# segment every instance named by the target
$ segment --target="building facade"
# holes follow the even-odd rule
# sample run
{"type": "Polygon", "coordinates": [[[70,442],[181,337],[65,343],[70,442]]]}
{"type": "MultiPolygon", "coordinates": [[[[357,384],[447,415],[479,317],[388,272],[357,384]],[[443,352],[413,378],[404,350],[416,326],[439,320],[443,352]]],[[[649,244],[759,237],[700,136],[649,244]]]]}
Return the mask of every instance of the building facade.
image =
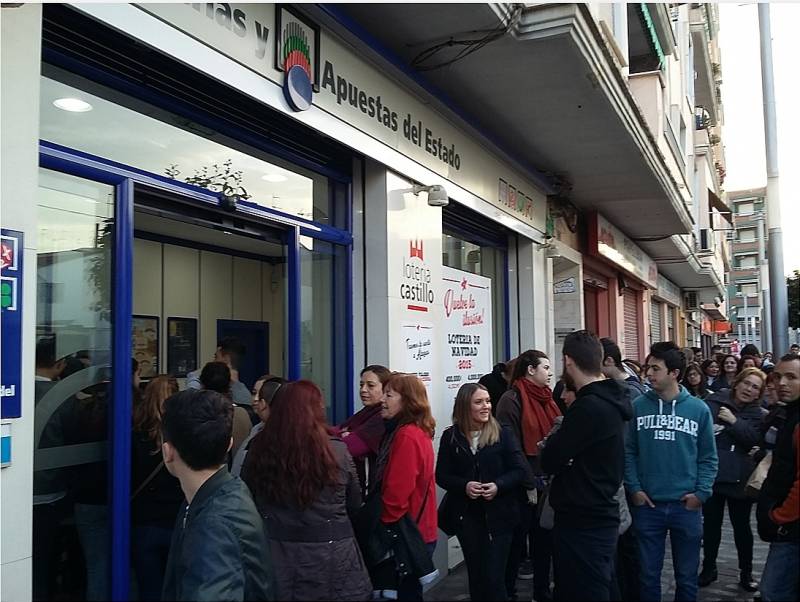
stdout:
{"type": "MultiPolygon", "coordinates": [[[[117,600],[130,597],[132,356],[145,380],[163,372],[183,377],[212,358],[218,339],[236,335],[248,347],[239,375],[248,386],[263,372],[314,380],[324,390],[330,422],[337,423],[357,409],[355,387],[360,367],[373,362],[419,375],[426,384],[440,432],[449,422],[455,390],[529,347],[547,351],[559,375],[565,334],[582,326],[619,341],[626,357],[642,360],[654,340],[709,346],[726,314],[723,284],[726,270],[724,164],[718,132],[722,113],[717,92],[716,16],[710,5],[592,4],[545,5],[421,5],[115,4],[3,6],[2,173],[3,276],[11,292],[3,310],[3,437],[10,445],[2,470],[2,599],[79,595],[89,586],[117,600]],[[52,553],[70,546],[87,557],[80,578],[66,580],[52,553]],[[464,56],[441,43],[463,31],[488,31],[486,39],[464,41],[464,56]],[[55,382],[48,371],[61,360],[70,368],[55,382]]],[[[460,551],[443,540],[435,555],[440,568],[457,563],[460,551]]]]}
{"type": "Polygon", "coordinates": [[[729,294],[732,318],[732,326],[731,339],[737,341],[740,347],[750,343],[755,344],[761,352],[770,350],[769,333],[761,328],[770,304],[764,302],[763,293],[768,281],[767,249],[765,216],[766,188],[754,189],[730,192],[729,197],[734,218],[734,230],[732,234],[732,264],[729,282],[729,294]]]}

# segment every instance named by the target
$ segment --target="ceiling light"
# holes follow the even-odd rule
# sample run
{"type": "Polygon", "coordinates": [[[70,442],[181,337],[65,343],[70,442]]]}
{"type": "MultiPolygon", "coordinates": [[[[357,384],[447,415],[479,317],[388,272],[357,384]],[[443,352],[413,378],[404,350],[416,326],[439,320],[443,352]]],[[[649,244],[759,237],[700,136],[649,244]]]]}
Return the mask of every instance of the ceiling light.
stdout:
{"type": "Polygon", "coordinates": [[[261,177],[261,179],[266,181],[275,183],[287,181],[288,177],[278,174],[273,173],[271,174],[266,174],[261,177]]]}
{"type": "Polygon", "coordinates": [[[67,98],[61,98],[54,101],[53,103],[56,107],[69,112],[86,112],[92,110],[92,105],[82,100],[75,98],[69,97],[67,98]]]}

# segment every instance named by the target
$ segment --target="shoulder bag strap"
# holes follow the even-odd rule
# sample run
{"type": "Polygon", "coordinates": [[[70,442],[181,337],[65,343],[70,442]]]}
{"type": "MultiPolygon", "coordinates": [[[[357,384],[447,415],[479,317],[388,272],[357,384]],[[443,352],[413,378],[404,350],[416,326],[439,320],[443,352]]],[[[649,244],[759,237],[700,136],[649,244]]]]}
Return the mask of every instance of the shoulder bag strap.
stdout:
{"type": "MultiPolygon", "coordinates": [[[[429,495],[430,487],[430,481],[426,489],[422,504],[415,522],[418,524],[424,512],[429,495]]],[[[433,480],[431,478],[431,483],[433,480]]]]}
{"type": "Polygon", "coordinates": [[[131,496],[131,501],[136,498],[139,493],[144,490],[149,483],[154,479],[164,466],[164,460],[162,459],[161,461],[153,470],[147,477],[139,486],[131,496]]]}

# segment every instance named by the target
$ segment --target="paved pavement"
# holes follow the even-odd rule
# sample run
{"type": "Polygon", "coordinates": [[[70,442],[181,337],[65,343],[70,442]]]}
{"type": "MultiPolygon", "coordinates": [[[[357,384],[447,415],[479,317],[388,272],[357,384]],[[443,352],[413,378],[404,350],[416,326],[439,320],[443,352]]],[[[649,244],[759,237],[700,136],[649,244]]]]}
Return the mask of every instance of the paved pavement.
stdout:
{"type": "MultiPolygon", "coordinates": [[[[700,589],[699,602],[727,602],[731,601],[752,602],[754,594],[746,592],[738,587],[738,561],[731,528],[726,518],[723,528],[722,542],[717,561],[719,579],[708,587],[700,589]]],[[[466,570],[463,564],[453,571],[425,594],[425,600],[434,602],[443,601],[469,601],[466,570]]],[[[671,568],[671,554],[668,540],[666,546],[666,555],[662,577],[662,598],[664,602],[674,601],[675,586],[671,568]]],[[[755,540],[754,553],[754,578],[759,579],[768,551],[768,544],[761,541],[756,534],[755,519],[752,525],[755,540]]],[[[532,598],[532,580],[518,580],[518,601],[529,602],[532,598]]]]}

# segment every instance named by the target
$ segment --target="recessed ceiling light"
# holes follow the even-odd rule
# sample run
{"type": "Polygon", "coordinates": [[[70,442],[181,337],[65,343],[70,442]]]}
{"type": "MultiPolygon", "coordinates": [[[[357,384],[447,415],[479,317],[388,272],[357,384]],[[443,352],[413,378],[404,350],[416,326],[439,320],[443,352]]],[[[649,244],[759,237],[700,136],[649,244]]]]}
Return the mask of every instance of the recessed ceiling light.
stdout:
{"type": "Polygon", "coordinates": [[[275,183],[287,181],[288,177],[278,174],[273,173],[271,174],[265,174],[260,178],[266,181],[275,183]]]}
{"type": "Polygon", "coordinates": [[[71,112],[86,112],[92,110],[92,105],[80,99],[68,97],[70,98],[62,98],[58,99],[53,102],[54,106],[63,110],[71,112]]]}

